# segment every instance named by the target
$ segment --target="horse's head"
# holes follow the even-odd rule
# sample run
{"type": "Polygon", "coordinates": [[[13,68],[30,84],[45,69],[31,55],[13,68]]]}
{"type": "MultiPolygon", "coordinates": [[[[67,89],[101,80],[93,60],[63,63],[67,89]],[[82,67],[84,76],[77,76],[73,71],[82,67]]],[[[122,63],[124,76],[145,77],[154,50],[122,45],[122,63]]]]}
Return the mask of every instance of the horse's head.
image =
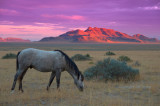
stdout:
{"type": "Polygon", "coordinates": [[[75,78],[74,82],[77,87],[80,91],[83,91],[84,85],[83,80],[84,82],[84,77],[81,73],[79,74],[78,74],[77,78],[75,78]]]}

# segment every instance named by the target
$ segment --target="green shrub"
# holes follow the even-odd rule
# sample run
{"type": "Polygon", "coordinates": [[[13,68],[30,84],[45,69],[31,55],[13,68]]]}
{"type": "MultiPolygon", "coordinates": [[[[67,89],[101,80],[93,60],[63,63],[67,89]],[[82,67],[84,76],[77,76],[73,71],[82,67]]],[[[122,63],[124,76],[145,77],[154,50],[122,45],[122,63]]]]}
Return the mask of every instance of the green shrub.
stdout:
{"type": "Polygon", "coordinates": [[[105,55],[114,55],[116,54],[110,51],[108,51],[108,53],[107,51],[105,55]]]}
{"type": "Polygon", "coordinates": [[[16,58],[16,54],[10,53],[6,54],[6,55],[1,58],[3,59],[15,59],[16,58]]]}
{"type": "Polygon", "coordinates": [[[84,75],[86,79],[96,79],[103,80],[103,79],[107,81],[108,80],[117,81],[122,80],[127,81],[136,80],[137,76],[139,76],[139,71],[138,69],[134,69],[126,64],[125,62],[121,62],[114,59],[107,58],[102,61],[98,61],[96,65],[89,68],[85,70],[84,75]]]}
{"type": "Polygon", "coordinates": [[[91,58],[89,54],[84,55],[80,54],[76,54],[70,58],[73,60],[78,61],[88,60],[91,60],[91,58]]]}
{"type": "Polygon", "coordinates": [[[89,54],[87,54],[84,56],[91,58],[89,54]]]}
{"type": "Polygon", "coordinates": [[[94,62],[92,61],[90,61],[89,64],[94,64],[94,62]]]}
{"type": "Polygon", "coordinates": [[[132,65],[133,66],[137,66],[135,67],[141,66],[140,62],[139,61],[135,61],[132,65]]]}
{"type": "Polygon", "coordinates": [[[119,56],[119,58],[117,60],[125,62],[131,62],[132,60],[127,56],[119,56]]]}

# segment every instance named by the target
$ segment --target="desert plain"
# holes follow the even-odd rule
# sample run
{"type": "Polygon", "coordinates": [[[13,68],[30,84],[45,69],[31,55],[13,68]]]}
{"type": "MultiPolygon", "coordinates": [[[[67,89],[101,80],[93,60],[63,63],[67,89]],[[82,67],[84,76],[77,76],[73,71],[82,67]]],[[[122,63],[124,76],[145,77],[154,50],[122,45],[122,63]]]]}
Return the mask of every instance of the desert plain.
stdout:
{"type": "Polygon", "coordinates": [[[160,103],[160,44],[97,44],[71,44],[41,43],[36,42],[32,43],[0,43],[0,106],[23,106],[21,105],[30,106],[37,106],[41,105],[52,106],[158,106],[160,103]],[[23,82],[23,87],[24,93],[18,92],[18,81],[15,89],[15,93],[11,94],[11,88],[16,70],[16,59],[2,59],[1,57],[8,53],[13,53],[17,54],[17,52],[26,48],[36,48],[44,50],[53,50],[58,49],[62,50],[71,57],[76,54],[90,54],[93,60],[85,61],[75,61],[80,71],[83,72],[88,68],[96,64],[97,61],[102,60],[108,57],[104,54],[108,51],[112,51],[117,55],[109,57],[116,59],[120,56],[123,55],[130,57],[133,61],[128,63],[127,64],[135,68],[139,69],[140,73],[140,79],[136,81],[132,82],[122,82],[124,81],[116,82],[108,81],[107,83],[103,81],[93,80],[84,80],[85,87],[83,92],[80,92],[75,86],[72,78],[66,71],[61,74],[61,81],[60,90],[56,90],[56,81],[54,80],[48,92],[46,89],[50,76],[51,72],[44,73],[37,71],[33,69],[29,69],[24,77],[23,82]],[[140,64],[140,66],[134,66],[134,64],[137,60],[140,64]]]}

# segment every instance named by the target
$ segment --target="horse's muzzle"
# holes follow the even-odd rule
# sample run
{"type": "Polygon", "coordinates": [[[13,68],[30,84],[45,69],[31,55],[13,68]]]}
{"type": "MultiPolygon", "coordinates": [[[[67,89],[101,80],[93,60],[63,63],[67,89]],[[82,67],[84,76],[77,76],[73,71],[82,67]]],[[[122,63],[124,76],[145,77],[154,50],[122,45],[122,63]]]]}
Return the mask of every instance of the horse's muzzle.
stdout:
{"type": "Polygon", "coordinates": [[[83,91],[83,87],[80,87],[79,90],[82,91],[83,91]]]}

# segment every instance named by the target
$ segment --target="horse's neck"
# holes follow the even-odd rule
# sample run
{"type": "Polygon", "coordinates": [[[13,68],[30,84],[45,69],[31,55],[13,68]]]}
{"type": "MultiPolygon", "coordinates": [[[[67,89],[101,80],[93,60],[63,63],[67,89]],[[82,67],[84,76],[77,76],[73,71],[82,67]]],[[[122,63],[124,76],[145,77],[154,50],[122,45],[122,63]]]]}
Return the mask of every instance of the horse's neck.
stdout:
{"type": "Polygon", "coordinates": [[[75,71],[72,69],[68,69],[67,72],[71,75],[74,80],[75,80],[77,76],[76,75],[75,71]]]}

